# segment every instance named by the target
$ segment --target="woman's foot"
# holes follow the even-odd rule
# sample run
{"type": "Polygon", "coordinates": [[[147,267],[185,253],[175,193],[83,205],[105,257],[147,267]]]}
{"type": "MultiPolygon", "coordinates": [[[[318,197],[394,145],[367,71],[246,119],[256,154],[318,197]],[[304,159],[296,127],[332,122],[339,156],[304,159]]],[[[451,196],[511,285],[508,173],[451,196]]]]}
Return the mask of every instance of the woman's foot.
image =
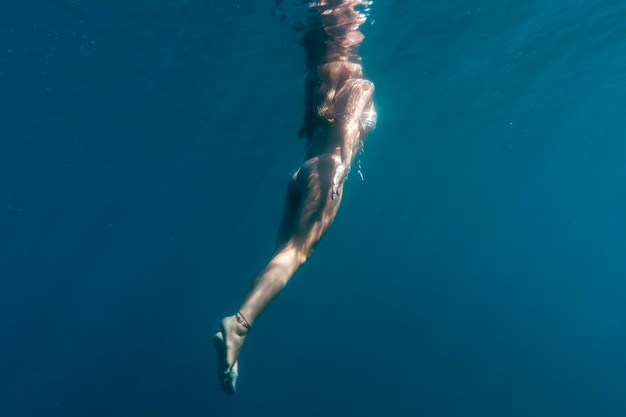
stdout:
{"type": "Polygon", "coordinates": [[[238,375],[238,357],[250,327],[249,323],[238,312],[237,315],[227,317],[222,320],[221,329],[214,337],[213,341],[217,356],[218,379],[223,390],[229,395],[236,393],[236,383],[238,375]]]}

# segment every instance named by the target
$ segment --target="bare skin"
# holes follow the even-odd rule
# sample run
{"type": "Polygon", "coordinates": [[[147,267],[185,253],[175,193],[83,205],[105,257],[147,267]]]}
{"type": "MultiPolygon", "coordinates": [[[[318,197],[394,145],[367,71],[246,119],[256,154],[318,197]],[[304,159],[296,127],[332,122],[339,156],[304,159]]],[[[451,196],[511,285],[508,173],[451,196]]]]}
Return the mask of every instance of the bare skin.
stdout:
{"type": "Polygon", "coordinates": [[[252,283],[237,313],[222,320],[220,331],[213,337],[218,359],[218,376],[222,389],[229,394],[235,393],[238,373],[238,358],[249,331],[259,316],[282,289],[297,270],[308,258],[335,218],[342,197],[344,184],[352,163],[369,131],[374,127],[376,116],[372,96],[374,89],[373,83],[363,77],[361,65],[347,60],[342,60],[321,64],[310,70],[307,80],[307,97],[305,105],[305,123],[300,135],[307,137],[307,149],[304,163],[294,172],[288,185],[286,201],[277,241],[277,249],[270,261],[252,283]]]}

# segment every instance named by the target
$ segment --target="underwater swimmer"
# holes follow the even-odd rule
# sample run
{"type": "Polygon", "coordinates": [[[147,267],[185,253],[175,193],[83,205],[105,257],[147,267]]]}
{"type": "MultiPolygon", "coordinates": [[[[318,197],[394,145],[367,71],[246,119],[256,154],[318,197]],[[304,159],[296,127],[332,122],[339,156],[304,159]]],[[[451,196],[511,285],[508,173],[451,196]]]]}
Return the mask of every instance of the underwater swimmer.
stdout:
{"type": "Polygon", "coordinates": [[[313,38],[317,44],[315,48],[307,48],[309,67],[306,83],[305,116],[300,136],[306,138],[307,143],[304,162],[292,175],[288,185],[285,207],[279,229],[276,250],[270,261],[252,283],[237,313],[222,320],[220,329],[213,339],[218,361],[218,376],[222,389],[229,394],[235,393],[238,374],[238,358],[248,333],[259,316],[282,289],[297,270],[308,258],[334,219],[342,198],[344,184],[352,163],[363,142],[376,123],[376,113],[372,99],[374,84],[364,78],[360,58],[354,52],[363,37],[357,26],[365,19],[353,9],[360,1],[320,1],[314,6],[319,25],[313,27],[303,38],[305,48],[313,38]]]}

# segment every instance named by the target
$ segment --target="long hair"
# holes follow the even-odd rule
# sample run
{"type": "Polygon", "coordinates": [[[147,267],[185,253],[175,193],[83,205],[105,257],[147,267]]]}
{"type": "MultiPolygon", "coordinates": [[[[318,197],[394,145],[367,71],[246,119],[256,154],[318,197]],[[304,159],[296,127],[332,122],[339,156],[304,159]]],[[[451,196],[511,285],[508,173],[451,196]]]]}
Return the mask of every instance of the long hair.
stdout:
{"type": "Polygon", "coordinates": [[[360,0],[322,0],[310,5],[307,27],[300,42],[305,49],[306,53],[307,76],[305,86],[305,108],[303,125],[299,133],[299,137],[311,139],[316,129],[332,122],[336,114],[334,108],[334,100],[336,92],[347,80],[355,78],[363,78],[363,73],[358,48],[364,37],[359,28],[365,21],[365,16],[354,8],[368,3],[360,0]]]}

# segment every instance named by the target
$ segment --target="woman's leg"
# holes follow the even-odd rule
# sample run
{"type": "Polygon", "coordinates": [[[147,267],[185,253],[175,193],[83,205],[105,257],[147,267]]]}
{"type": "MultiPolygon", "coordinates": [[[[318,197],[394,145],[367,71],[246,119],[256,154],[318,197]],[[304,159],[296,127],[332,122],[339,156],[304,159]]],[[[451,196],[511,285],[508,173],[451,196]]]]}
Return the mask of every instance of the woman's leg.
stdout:
{"type": "Polygon", "coordinates": [[[288,189],[286,205],[278,240],[279,248],[270,261],[253,282],[237,314],[223,319],[221,331],[217,333],[214,340],[218,355],[218,371],[222,388],[228,393],[234,393],[237,375],[237,359],[249,330],[258,317],[282,289],[295,272],[307,259],[332,222],[336,214],[341,198],[346,169],[337,155],[324,154],[306,161],[292,179],[288,189]]]}

